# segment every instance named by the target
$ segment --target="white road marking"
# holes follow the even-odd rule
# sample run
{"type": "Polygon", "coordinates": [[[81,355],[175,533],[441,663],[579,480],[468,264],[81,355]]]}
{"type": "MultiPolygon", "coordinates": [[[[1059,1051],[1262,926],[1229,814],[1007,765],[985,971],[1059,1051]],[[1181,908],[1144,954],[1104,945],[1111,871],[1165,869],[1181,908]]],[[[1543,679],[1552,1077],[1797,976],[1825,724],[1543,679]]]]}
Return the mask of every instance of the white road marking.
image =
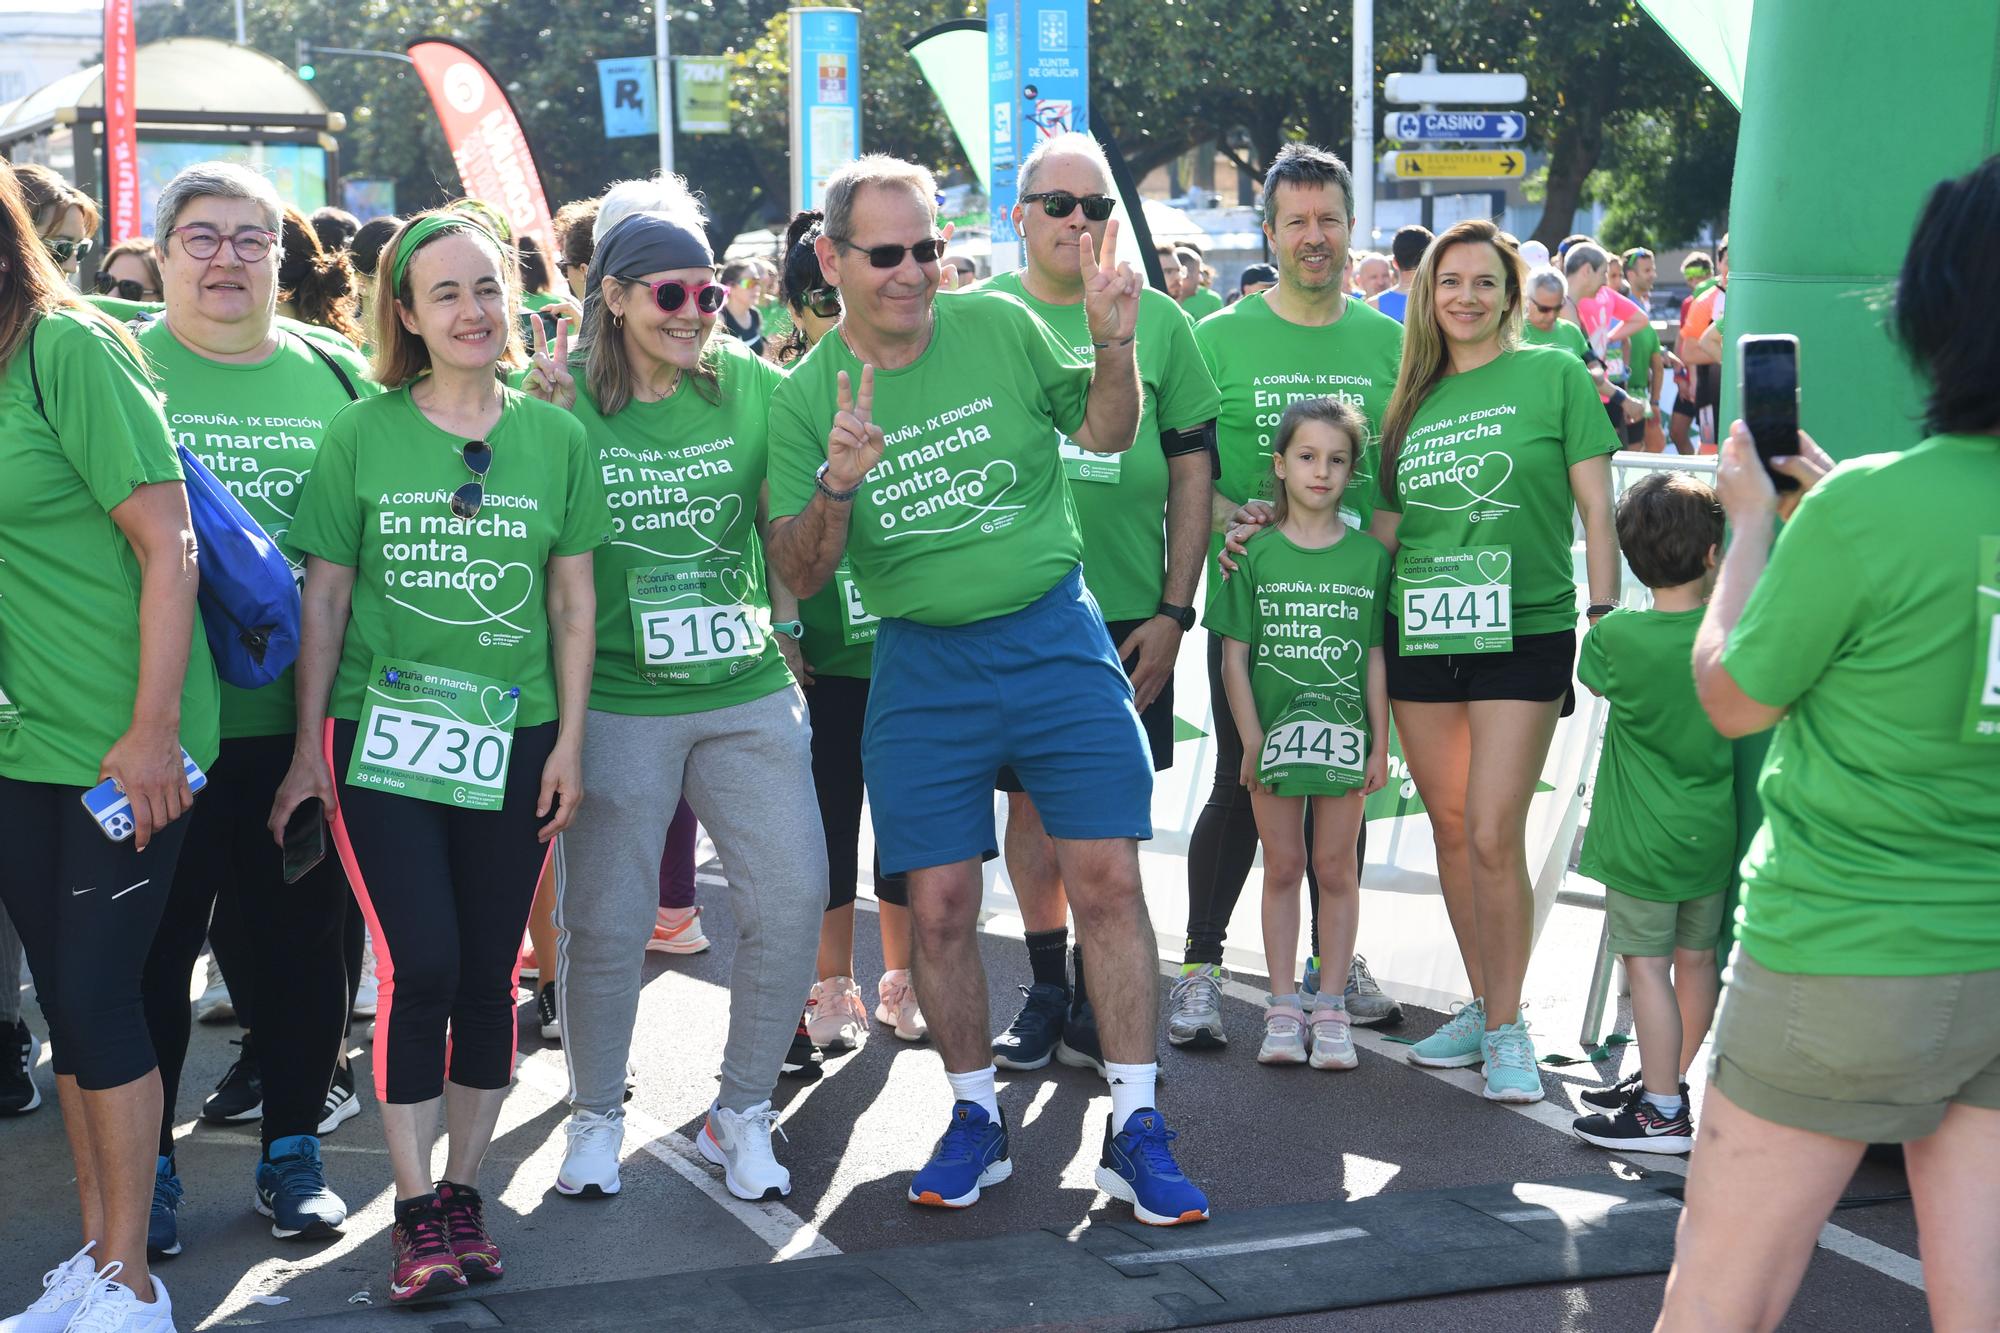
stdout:
{"type": "Polygon", "coordinates": [[[1360,1227],[1344,1227],[1328,1230],[1298,1233],[1291,1235],[1236,1242],[1102,1256],[1108,1263],[1123,1267],[1169,1264],[1248,1253],[1261,1253],[1279,1250],[1318,1246],[1366,1237],[1369,1233],[1360,1227]]]}

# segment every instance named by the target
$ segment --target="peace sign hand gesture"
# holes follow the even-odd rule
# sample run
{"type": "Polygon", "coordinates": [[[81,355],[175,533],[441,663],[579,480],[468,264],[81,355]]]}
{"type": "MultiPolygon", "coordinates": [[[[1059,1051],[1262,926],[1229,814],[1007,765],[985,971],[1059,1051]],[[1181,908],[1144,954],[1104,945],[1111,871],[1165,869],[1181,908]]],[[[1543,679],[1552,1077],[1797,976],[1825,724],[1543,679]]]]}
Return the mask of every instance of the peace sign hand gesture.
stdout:
{"type": "Polygon", "coordinates": [[[530,319],[533,334],[534,352],[530,369],[524,381],[524,388],[529,395],[565,409],[573,407],[577,399],[577,387],[569,366],[569,335],[571,320],[560,317],[556,322],[556,331],[552,345],[543,320],[537,316],[530,319]]]}
{"type": "Polygon", "coordinates": [[[858,395],[854,394],[847,371],[838,373],[838,409],[829,433],[827,449],[828,465],[826,483],[830,489],[845,492],[856,488],[884,454],[885,440],[883,429],[871,421],[873,393],[873,367],[863,364],[858,395]]]}
{"type": "MultiPolygon", "coordinates": [[[[1128,263],[1117,263],[1109,269],[1100,267],[1097,247],[1086,230],[1079,238],[1079,265],[1084,284],[1084,301],[1088,325],[1093,344],[1129,342],[1135,332],[1142,281],[1128,263]]],[[[1102,251],[1107,260],[1116,259],[1119,222],[1114,218],[1106,223],[1102,251]]]]}

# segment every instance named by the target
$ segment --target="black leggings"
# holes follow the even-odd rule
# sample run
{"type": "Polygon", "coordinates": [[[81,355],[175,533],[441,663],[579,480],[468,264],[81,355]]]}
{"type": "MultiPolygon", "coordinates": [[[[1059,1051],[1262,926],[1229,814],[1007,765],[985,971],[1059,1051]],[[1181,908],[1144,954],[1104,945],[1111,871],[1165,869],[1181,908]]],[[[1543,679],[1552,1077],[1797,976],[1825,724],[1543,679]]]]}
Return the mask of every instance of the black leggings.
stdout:
{"type": "Polygon", "coordinates": [[[346,1023],[348,998],[343,939],[349,893],[338,859],[330,855],[294,884],[283,883],[283,855],[267,827],[273,799],[290,766],[295,740],[289,735],[226,739],[190,819],[173,892],[167,901],[144,973],[146,1015],[164,1083],[159,1154],[172,1153],[176,1103],[190,1032],[189,980],[205,936],[210,936],[229,981],[240,1021],[254,1031],[265,1097],[261,1130],[264,1146],[294,1135],[315,1135],[346,1023]],[[240,945],[226,947],[232,931],[240,932],[240,945]]]}
{"type": "Polygon", "coordinates": [[[542,772],[555,740],[556,723],[520,728],[515,735],[501,809],[474,811],[348,784],[344,779],[358,731],[356,722],[333,722],[329,752],[339,805],[333,836],[374,939],[379,989],[373,1077],[380,1102],[416,1104],[441,1096],[445,1079],[465,1088],[505,1089],[512,1078],[517,1033],[514,998],[521,941],[549,849],[536,835],[548,817],[536,816],[542,772]]]}
{"type": "Polygon", "coordinates": [[[80,803],[85,787],[0,779],[0,897],[22,941],[50,1035],[53,1070],[91,1091],[121,1087],[154,1071],[156,1060],[142,996],[142,976],[155,931],[173,886],[177,861],[189,823],[185,817],[154,833],[145,852],[135,851],[133,839],[112,843],[80,803]]]}
{"type": "MultiPolygon", "coordinates": [[[[1258,839],[1250,792],[1240,781],[1243,747],[1222,683],[1222,635],[1208,635],[1207,662],[1216,749],[1214,786],[1191,834],[1188,857],[1189,891],[1189,921],[1184,962],[1222,964],[1225,933],[1256,856],[1258,839]]],[[[1311,805],[1307,802],[1304,825],[1312,949],[1317,951],[1319,887],[1313,865],[1314,830],[1311,805]]],[[[1357,844],[1357,866],[1365,862],[1366,826],[1363,820],[1357,844]]],[[[1290,982],[1273,978],[1272,985],[1289,987],[1290,982]]]]}
{"type": "MultiPolygon", "coordinates": [[[[861,741],[870,688],[869,679],[820,675],[806,692],[812,731],[812,767],[825,834],[829,874],[828,911],[855,902],[858,877],[858,843],[864,791],[861,762],[861,741]]],[[[872,867],[878,900],[902,908],[908,906],[908,888],[906,875],[884,876],[877,856],[872,867]]]]}

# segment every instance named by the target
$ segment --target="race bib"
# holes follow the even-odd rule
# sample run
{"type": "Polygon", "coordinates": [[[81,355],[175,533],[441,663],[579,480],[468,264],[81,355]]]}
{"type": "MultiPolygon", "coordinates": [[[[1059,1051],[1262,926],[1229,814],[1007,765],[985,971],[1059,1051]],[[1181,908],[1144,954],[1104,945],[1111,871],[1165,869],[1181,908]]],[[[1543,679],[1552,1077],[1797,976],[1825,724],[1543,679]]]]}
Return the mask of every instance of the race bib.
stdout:
{"type": "Polygon", "coordinates": [[[1367,749],[1367,732],[1343,719],[1341,714],[1351,710],[1330,694],[1308,690],[1298,695],[1277,722],[1267,729],[1259,758],[1258,777],[1266,786],[1291,781],[1310,781],[1345,788],[1358,788],[1363,784],[1367,749]]]}
{"type": "Polygon", "coordinates": [[[1403,655],[1426,655],[1504,652],[1513,648],[1511,613],[1511,547],[1496,546],[1422,551],[1402,550],[1398,555],[1397,585],[1401,590],[1399,645],[1403,655]]]}
{"type": "Polygon", "coordinates": [[[753,603],[748,572],[737,566],[688,561],[627,571],[628,595],[634,629],[637,671],[641,678],[655,685],[708,684],[727,679],[755,666],[764,654],[768,636],[768,612],[753,603]]]}
{"type": "Polygon", "coordinates": [[[874,641],[878,633],[880,618],[866,610],[850,566],[844,560],[835,570],[836,593],[840,603],[843,642],[849,647],[874,641]]]}
{"type": "Polygon", "coordinates": [[[506,777],[520,699],[519,687],[484,676],[377,656],[371,666],[360,732],[345,780],[350,784],[472,810],[496,810],[504,803],[506,777]]]}
{"type": "Polygon", "coordinates": [[[1623,384],[1627,379],[1625,358],[1620,351],[1611,351],[1605,358],[1607,376],[1614,382],[1623,384]]]}
{"type": "Polygon", "coordinates": [[[1059,450],[1065,475],[1072,481],[1117,484],[1121,478],[1122,454],[1101,454],[1087,450],[1072,442],[1067,436],[1062,436],[1059,450]]]}
{"type": "Polygon", "coordinates": [[[1979,538],[1973,593],[1974,602],[1973,669],[1962,739],[1968,742],[2000,743],[2000,535],[1979,538]]]}
{"type": "Polygon", "coordinates": [[[19,707],[6,694],[4,689],[0,689],[0,731],[12,730],[20,726],[21,719],[19,707]]]}

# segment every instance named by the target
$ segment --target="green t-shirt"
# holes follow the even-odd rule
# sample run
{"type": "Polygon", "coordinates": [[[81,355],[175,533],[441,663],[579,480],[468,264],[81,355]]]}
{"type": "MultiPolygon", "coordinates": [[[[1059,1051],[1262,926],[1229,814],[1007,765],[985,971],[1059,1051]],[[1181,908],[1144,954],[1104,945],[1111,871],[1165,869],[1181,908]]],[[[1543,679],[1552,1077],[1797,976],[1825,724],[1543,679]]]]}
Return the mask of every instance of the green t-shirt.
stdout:
{"type": "MultiPolygon", "coordinates": [[[[61,312],[46,317],[0,375],[0,638],[0,692],[18,712],[18,725],[0,726],[0,777],[89,788],[97,783],[100,760],[129,726],[138,685],[141,572],[129,542],[109,514],[141,485],[184,480],[159,401],[139,364],[108,328],[89,315],[61,312]]],[[[197,620],[182,693],[180,743],[204,769],[215,760],[219,736],[217,680],[204,633],[197,620]]]]}
{"type": "MultiPolygon", "coordinates": [[[[1169,467],[1160,443],[1161,431],[1190,429],[1217,417],[1218,399],[1213,382],[1195,344],[1191,319],[1164,292],[1142,289],[1136,346],[1143,392],[1142,416],[1135,442],[1130,451],[1112,457],[1091,455],[1065,443],[1071,494],[1083,534],[1085,579],[1109,623],[1150,618],[1162,599],[1165,574],[1165,512],[1169,487],[1169,467]]],[[[1084,305],[1051,305],[1028,294],[1018,271],[991,278],[985,286],[1017,296],[1069,343],[1079,360],[1094,360],[1084,305]]]]}
{"type": "Polygon", "coordinates": [[[1649,320],[1644,328],[1632,336],[1627,345],[1626,379],[1622,382],[1632,394],[1643,399],[1647,397],[1650,391],[1652,358],[1659,353],[1661,346],[1658,334],[1649,320]]]}
{"type": "MultiPolygon", "coordinates": [[[[1216,491],[1237,504],[1271,495],[1271,446],[1285,408],[1293,401],[1323,396],[1336,398],[1361,409],[1373,437],[1396,381],[1404,331],[1398,322],[1357,300],[1348,299],[1341,319],[1325,327],[1301,326],[1282,319],[1267,304],[1265,292],[1248,296],[1196,325],[1196,340],[1221,396],[1216,432],[1221,469],[1216,491]]],[[[1376,504],[1377,449],[1373,438],[1365,444],[1342,500],[1342,517],[1357,528],[1365,528],[1376,504]]],[[[1211,602],[1221,582],[1214,562],[1224,539],[1218,533],[1211,538],[1208,583],[1211,602]]]]}
{"type": "Polygon", "coordinates": [[[1225,303],[1222,297],[1211,289],[1201,288],[1178,305],[1192,321],[1198,321],[1224,308],[1225,303]]]}
{"type": "Polygon", "coordinates": [[[329,715],[359,722],[370,666],[377,655],[509,681],[521,689],[517,725],[536,726],[558,716],[546,607],[545,574],[550,557],[593,552],[609,538],[610,518],[583,425],[573,415],[505,388],[502,416],[486,438],[493,451],[481,512],[469,522],[451,514],[450,496],[472,478],[462,458],[463,439],[436,426],[414,405],[408,387],[351,404],[329,424],[289,535],[295,550],[356,570],[349,622],[329,715]]]}
{"type": "Polygon", "coordinates": [[[1682,902],[1727,889],[1737,849],[1732,745],[1709,724],[1697,697],[1692,672],[1693,643],[1704,613],[1698,608],[1685,612],[1615,609],[1585,635],[1580,650],[1577,678],[1606,697],[1610,709],[1595,781],[1589,825],[1579,863],[1580,872],[1631,896],[1658,902],[1682,902]]]}
{"type": "MultiPolygon", "coordinates": [[[[1472,547],[1510,547],[1513,634],[1519,636],[1571,630],[1576,623],[1573,503],[1568,468],[1590,458],[1615,452],[1619,444],[1583,362],[1554,348],[1521,347],[1471,371],[1443,378],[1418,408],[1397,454],[1396,499],[1382,506],[1403,512],[1397,532],[1400,551],[1413,554],[1472,547]]],[[[1404,586],[1399,572],[1389,610],[1400,618],[1404,586]]]]}
{"type": "Polygon", "coordinates": [[[768,403],[784,372],[735,341],[717,342],[720,403],[710,403],[684,375],[671,396],[655,402],[631,401],[613,417],[602,417],[580,380],[576,414],[583,421],[611,515],[611,541],[596,552],[597,648],[590,704],[593,709],[629,715],[673,715],[714,710],[754,700],[791,685],[792,677],[769,627],[770,609],[764,554],[756,523],[766,473],[768,403]],[[639,666],[630,572],[693,562],[715,569],[733,604],[753,608],[765,640],[761,654],[720,661],[702,680],[646,679],[639,666]]]}
{"type": "MultiPolygon", "coordinates": [[[[1221,582],[1208,607],[1204,622],[1212,632],[1250,645],[1250,680],[1260,726],[1267,731],[1287,716],[1305,691],[1331,697],[1322,720],[1336,721],[1361,732],[1360,758],[1365,762],[1371,738],[1366,706],[1369,650],[1382,645],[1382,596],[1388,582],[1390,559],[1385,546],[1364,532],[1348,531],[1335,545],[1315,550],[1300,547],[1276,527],[1267,527],[1251,538],[1235,574],[1221,582]]],[[[1359,787],[1362,774],[1358,767],[1350,778],[1334,783],[1278,783],[1278,795],[1298,795],[1359,787]]]]}
{"type": "MultiPolygon", "coordinates": [[[[846,552],[870,612],[938,626],[962,625],[1019,610],[1045,594],[1082,560],[1082,542],[1061,462],[1060,437],[1081,428],[1088,399],[1092,365],[1076,358],[1067,342],[1016,299],[1002,292],[974,289],[935,300],[930,343],[909,366],[874,373],[873,421],[886,435],[886,454],[866,478],[853,503],[846,552]]],[[[837,372],[845,371],[858,392],[862,365],[836,333],[818,341],[773,394],[770,424],[770,513],[774,517],[798,514],[810,503],[838,401],[837,372]]]]}
{"type": "Polygon", "coordinates": [[[564,298],[552,292],[522,292],[520,299],[521,310],[532,313],[562,302],[564,298]]]}
{"type": "Polygon", "coordinates": [[[1743,862],[1739,938],[1758,963],[1779,972],[1840,975],[1925,975],[2000,968],[2000,742],[1966,738],[1969,704],[1982,695],[2000,699],[2000,646],[1991,613],[2000,582],[1981,562],[1983,543],[2000,539],[2000,443],[1989,436],[1935,436],[1907,452],[1849,460],[1807,494],[1779,539],[1725,651],[1723,665],[1746,694],[1771,707],[1785,707],[1758,782],[1765,818],[1743,862]]]}
{"type": "Polygon", "coordinates": [[[1570,352],[1581,360],[1587,355],[1588,345],[1581,328],[1569,320],[1558,318],[1554,328],[1545,332],[1536,327],[1530,322],[1524,321],[1522,329],[1523,342],[1528,345],[1557,347],[1570,352]]]}
{"type": "MultiPolygon", "coordinates": [[[[301,335],[279,327],[273,354],[256,363],[223,363],[200,356],[175,337],[165,318],[146,323],[137,335],[166,403],[167,419],[177,441],[194,453],[277,543],[301,578],[304,558],[287,541],[302,489],[329,421],[351,401],[347,388],[301,335]]],[[[252,692],[221,682],[222,736],[229,738],[291,734],[295,726],[294,681],[289,669],[278,681],[252,692]]],[[[357,396],[380,392],[368,377],[368,363],[335,334],[314,342],[340,366],[357,396]]]]}

